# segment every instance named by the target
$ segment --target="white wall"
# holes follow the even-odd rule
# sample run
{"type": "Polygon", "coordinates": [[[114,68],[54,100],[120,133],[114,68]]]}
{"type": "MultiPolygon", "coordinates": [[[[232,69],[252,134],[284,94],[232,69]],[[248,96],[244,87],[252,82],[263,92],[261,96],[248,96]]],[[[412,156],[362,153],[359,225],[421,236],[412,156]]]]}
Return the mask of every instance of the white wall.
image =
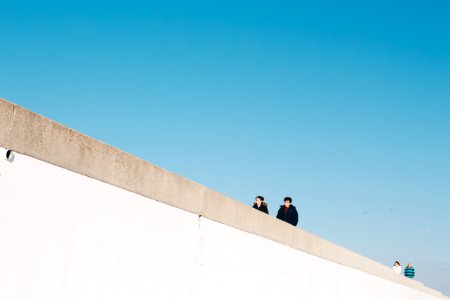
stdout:
{"type": "Polygon", "coordinates": [[[89,178],[17,153],[11,162],[0,157],[0,299],[164,299],[386,299],[439,299],[423,292],[332,262],[310,255],[281,244],[239,230],[89,178]]]}

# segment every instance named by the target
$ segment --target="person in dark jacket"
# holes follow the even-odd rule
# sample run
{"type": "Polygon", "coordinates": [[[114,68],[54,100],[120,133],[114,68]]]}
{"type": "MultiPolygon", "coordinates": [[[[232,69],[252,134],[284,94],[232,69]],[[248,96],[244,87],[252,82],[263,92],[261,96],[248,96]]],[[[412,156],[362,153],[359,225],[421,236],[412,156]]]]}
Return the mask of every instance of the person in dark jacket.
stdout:
{"type": "Polygon", "coordinates": [[[268,210],[267,204],[264,201],[264,197],[262,196],[257,196],[253,205],[253,209],[254,208],[258,210],[267,214],[269,213],[268,210]]]}
{"type": "Polygon", "coordinates": [[[290,197],[285,197],[284,200],[284,205],[280,206],[280,208],[277,214],[277,218],[291,224],[291,225],[296,226],[298,222],[298,213],[295,207],[291,204],[292,202],[292,198],[290,197]]]}
{"type": "Polygon", "coordinates": [[[405,267],[404,272],[405,277],[407,277],[411,279],[415,276],[415,272],[414,267],[410,264],[412,263],[408,263],[407,267],[405,267]]]}

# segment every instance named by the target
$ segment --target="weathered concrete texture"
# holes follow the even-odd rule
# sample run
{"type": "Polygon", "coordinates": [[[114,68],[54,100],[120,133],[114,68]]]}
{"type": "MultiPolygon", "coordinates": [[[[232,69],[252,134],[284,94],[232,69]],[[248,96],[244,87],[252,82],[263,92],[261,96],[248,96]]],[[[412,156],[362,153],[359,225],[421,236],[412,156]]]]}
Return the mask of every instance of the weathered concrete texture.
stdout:
{"type": "Polygon", "coordinates": [[[389,268],[374,261],[329,242],[258,211],[194,182],[158,167],[54,122],[0,98],[0,146],[64,168],[164,203],[202,216],[256,235],[264,237],[325,259],[369,273],[379,277],[449,300],[437,291],[431,289],[416,281],[397,275],[389,268]]]}

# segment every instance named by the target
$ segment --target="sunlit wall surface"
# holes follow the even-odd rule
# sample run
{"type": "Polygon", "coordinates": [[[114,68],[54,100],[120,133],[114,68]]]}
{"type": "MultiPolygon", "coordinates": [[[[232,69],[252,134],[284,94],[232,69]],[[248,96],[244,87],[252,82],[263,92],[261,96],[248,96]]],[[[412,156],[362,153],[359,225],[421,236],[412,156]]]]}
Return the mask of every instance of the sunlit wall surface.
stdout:
{"type": "Polygon", "coordinates": [[[5,148],[0,148],[2,155],[0,162],[0,299],[191,299],[436,299],[440,298],[367,273],[320,258],[272,241],[205,218],[21,154],[12,152],[7,159],[5,148]]]}

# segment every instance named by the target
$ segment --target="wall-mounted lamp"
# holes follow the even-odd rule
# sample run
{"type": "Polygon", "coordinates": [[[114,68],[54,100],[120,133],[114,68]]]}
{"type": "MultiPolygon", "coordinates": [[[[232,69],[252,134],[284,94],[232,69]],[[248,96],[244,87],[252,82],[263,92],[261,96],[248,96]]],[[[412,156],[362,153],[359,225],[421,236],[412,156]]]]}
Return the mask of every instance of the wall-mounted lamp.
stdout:
{"type": "Polygon", "coordinates": [[[8,161],[12,161],[14,157],[14,155],[12,151],[13,150],[7,149],[6,149],[2,152],[4,152],[2,156],[3,156],[4,159],[8,161]]]}

